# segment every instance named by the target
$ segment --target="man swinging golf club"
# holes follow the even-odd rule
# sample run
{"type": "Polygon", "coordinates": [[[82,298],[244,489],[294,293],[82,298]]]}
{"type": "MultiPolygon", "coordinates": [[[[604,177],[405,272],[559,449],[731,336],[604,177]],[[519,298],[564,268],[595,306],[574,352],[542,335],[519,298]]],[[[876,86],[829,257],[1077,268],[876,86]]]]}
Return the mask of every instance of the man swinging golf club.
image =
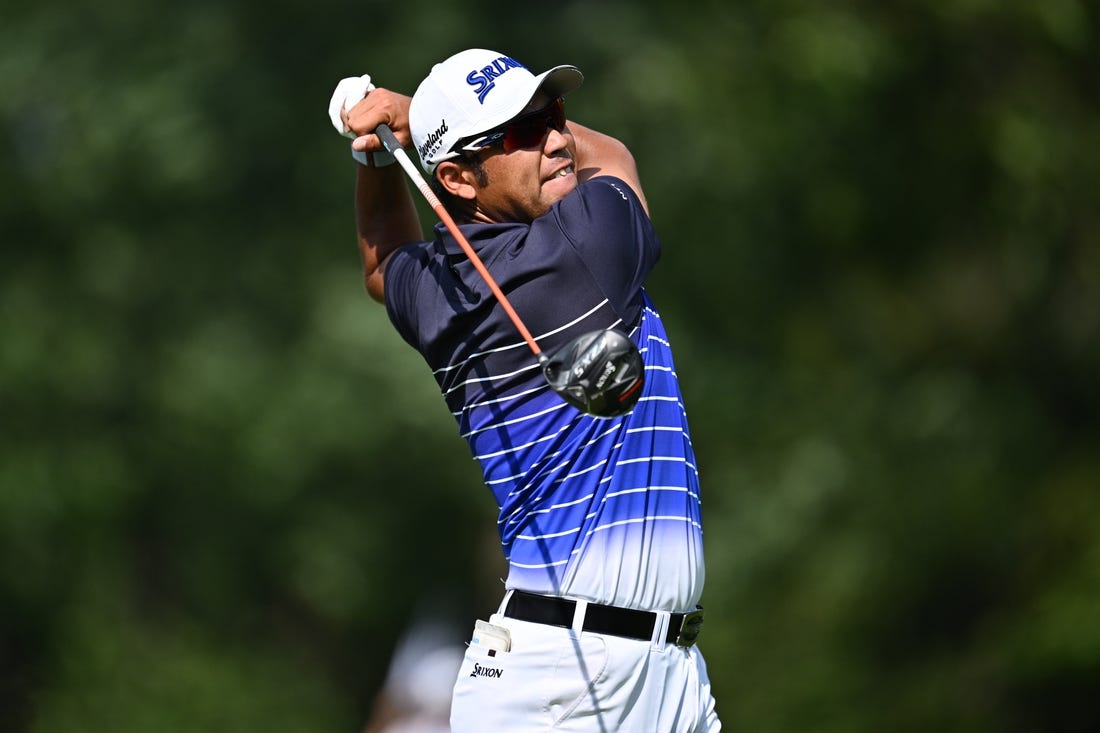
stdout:
{"type": "Polygon", "coordinates": [[[617,140],[566,119],[563,97],[581,86],[582,74],[573,66],[559,66],[536,76],[508,54],[472,48],[435,65],[411,98],[371,84],[368,76],[344,78],[334,91],[328,112],[336,129],[350,138],[357,161],[356,219],[367,290],[385,306],[398,332],[425,358],[499,506],[498,528],[509,571],[501,607],[486,620],[478,620],[454,690],[451,718],[452,731],[569,731],[709,732],[720,730],[703,657],[694,644],[702,622],[703,557],[698,475],[668,337],[643,284],[660,251],[631,152],[617,140]],[[411,178],[441,219],[431,241],[425,241],[405,176],[411,178]],[[425,183],[402,146],[412,144],[431,183],[425,183]]]}

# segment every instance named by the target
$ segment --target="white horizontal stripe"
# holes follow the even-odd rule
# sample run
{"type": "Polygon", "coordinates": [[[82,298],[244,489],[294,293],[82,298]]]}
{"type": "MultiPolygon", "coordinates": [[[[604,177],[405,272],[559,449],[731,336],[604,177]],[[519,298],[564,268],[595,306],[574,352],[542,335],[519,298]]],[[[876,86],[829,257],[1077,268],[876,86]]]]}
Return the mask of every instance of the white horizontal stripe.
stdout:
{"type": "Polygon", "coordinates": [[[552,505],[552,506],[532,511],[530,514],[545,514],[589,501],[594,498],[595,493],[593,492],[572,501],[552,505]]]}
{"type": "Polygon", "coordinates": [[[667,485],[661,486],[647,486],[630,489],[626,489],[610,493],[605,496],[601,503],[606,501],[611,498],[626,494],[630,494],[642,492],[651,492],[664,491],[680,493],[684,493],[695,500],[699,500],[698,494],[690,489],[690,487],[667,485]]]}
{"type": "Polygon", "coordinates": [[[644,486],[630,489],[624,489],[606,494],[602,501],[605,502],[609,499],[623,495],[652,491],[669,491],[689,494],[693,495],[688,487],[678,486],[644,486]]]}
{"type": "MultiPolygon", "coordinates": [[[[569,479],[588,473],[601,467],[607,464],[608,458],[561,477],[554,479],[551,485],[552,487],[560,484],[569,479]]],[[[569,465],[571,459],[567,458],[565,460],[547,471],[551,473],[569,465]]],[[[519,478],[519,476],[514,476],[507,479],[498,479],[486,483],[500,483],[507,480],[519,478]]],[[[622,443],[618,443],[610,449],[613,453],[622,446],[622,443]]],[[[547,456],[546,460],[550,460],[560,455],[560,450],[551,456],[547,456]]],[[[531,466],[528,472],[537,468],[540,462],[537,462],[531,466]]],[[[586,447],[595,442],[595,439],[586,444],[586,447]]]]}
{"type": "Polygon", "coordinates": [[[651,334],[648,336],[648,340],[655,341],[670,349],[671,345],[669,341],[665,340],[654,334],[651,334]]]}
{"type": "Polygon", "coordinates": [[[682,426],[648,426],[650,427],[633,428],[627,429],[626,434],[648,432],[656,432],[660,431],[667,432],[675,432],[687,435],[686,432],[682,426]]]}
{"type": "Polygon", "coordinates": [[[526,535],[517,535],[514,539],[518,540],[535,541],[565,536],[578,533],[580,531],[580,527],[554,533],[550,533],[536,536],[526,535]]]}
{"type": "MultiPolygon", "coordinates": [[[[559,457],[562,453],[558,451],[532,464],[528,469],[517,475],[497,479],[487,480],[486,483],[494,485],[511,481],[517,480],[531,472],[539,469],[540,465],[559,457]]],[[[552,474],[569,465],[569,460],[567,458],[554,466],[545,469],[545,473],[552,474]]],[[[519,485],[507,495],[510,497],[518,490],[526,488],[524,485],[519,485]]],[[[560,479],[551,482],[554,484],[560,483],[560,479]]],[[[535,498],[533,501],[541,500],[541,496],[535,498]]]]}
{"type": "MultiPolygon", "coordinates": [[[[585,468],[558,478],[554,479],[551,485],[553,487],[561,484],[568,479],[577,477],[597,469],[607,464],[608,460],[606,459],[585,468]]],[[[551,473],[569,465],[569,460],[567,459],[549,470],[551,473]]],[[[508,479],[501,479],[492,481],[486,483],[500,483],[509,480],[514,479],[519,477],[511,477],[508,479]]]]}
{"type": "Polygon", "coordinates": [[[534,564],[527,564],[509,561],[509,564],[515,567],[525,569],[541,569],[565,565],[570,560],[567,559],[561,560],[550,563],[534,564]]]}
{"type": "Polygon", "coordinates": [[[492,430],[507,426],[521,423],[562,409],[568,406],[565,402],[559,404],[545,410],[528,415],[512,420],[491,424],[464,434],[460,437],[467,438],[478,433],[492,430]]]}
{"type": "MultiPolygon", "coordinates": [[[[667,485],[660,486],[645,486],[636,488],[619,490],[608,494],[602,498],[600,503],[604,504],[610,499],[625,495],[650,492],[666,491],[685,494],[690,498],[701,504],[699,495],[688,487],[667,485]]],[[[585,496],[568,502],[561,503],[545,508],[529,512],[528,516],[538,514],[548,514],[552,512],[589,501],[595,497],[595,493],[590,493],[585,496]]],[[[583,521],[587,521],[597,516],[598,512],[594,511],[586,514],[583,521]]],[[[567,534],[578,530],[572,530],[560,534],[567,534]]],[[[546,535],[548,537],[557,535],[546,535]]]]}
{"type": "Polygon", "coordinates": [[[651,427],[633,428],[626,430],[627,434],[636,433],[661,431],[662,432],[671,432],[680,433],[687,442],[689,446],[693,446],[691,438],[686,429],[682,426],[653,426],[651,427]]]}
{"type": "Polygon", "coordinates": [[[681,462],[689,465],[686,458],[682,456],[646,456],[642,457],[624,459],[616,462],[616,465],[622,465],[655,461],[681,462]]]}
{"type": "Polygon", "coordinates": [[[672,515],[668,516],[660,515],[655,515],[638,518],[622,520],[607,524],[595,527],[586,534],[586,537],[598,532],[619,526],[644,522],[655,521],[673,521],[690,524],[697,528],[701,529],[701,525],[697,522],[687,517],[683,517],[672,515]]]}
{"type": "Polygon", "coordinates": [[[652,396],[648,397],[641,397],[638,402],[653,401],[659,401],[679,403],[678,397],[674,396],[652,396]]]}
{"type": "Polygon", "coordinates": [[[444,367],[433,371],[433,375],[443,375],[450,371],[460,368],[473,359],[477,359],[489,354],[505,352],[518,348],[528,348],[528,344],[521,337],[520,341],[500,347],[472,354],[466,359],[459,363],[444,367]]]}
{"type": "MultiPolygon", "coordinates": [[[[642,457],[622,459],[616,462],[615,466],[650,462],[654,461],[677,462],[682,463],[698,476],[698,468],[682,456],[644,456],[642,457]]],[[[551,483],[551,489],[572,478],[576,478],[606,465],[609,461],[605,459],[556,479],[551,483]]],[[[517,475],[496,479],[486,480],[486,485],[496,485],[516,480],[537,467],[537,462],[528,471],[517,475]]],[[[509,520],[526,507],[518,507],[508,518],[498,521],[498,525],[509,520]]],[[[548,470],[551,473],[567,465],[567,460],[548,470]]],[[[509,497],[527,487],[517,486],[515,490],[510,492],[509,497]]],[[[605,476],[599,483],[604,483],[612,478],[612,476],[605,476]]],[[[529,503],[534,503],[541,499],[541,495],[535,498],[529,503]]],[[[620,448],[623,443],[619,443],[612,450],[620,448]]],[[[546,460],[558,456],[557,452],[553,455],[546,460]]],[[[647,488],[660,488],[658,487],[642,487],[647,488]]]]}
{"type": "MultiPolygon", "coordinates": [[[[700,524],[688,518],[673,516],[652,516],[650,517],[629,520],[625,520],[596,528],[587,533],[586,537],[598,531],[616,526],[647,521],[675,521],[689,523],[702,532],[700,524]]],[[[535,569],[559,566],[569,562],[569,559],[557,561],[552,563],[532,565],[513,562],[509,559],[509,563],[516,567],[527,569],[535,569]]],[[[579,546],[570,551],[570,558],[581,553],[586,548],[579,546]]]]}
{"type": "Polygon", "coordinates": [[[569,428],[569,425],[563,425],[557,432],[547,435],[536,440],[522,445],[491,453],[474,456],[475,460],[480,461],[482,460],[525,450],[538,444],[553,439],[569,428]]]}
{"type": "Polygon", "coordinates": [[[602,467],[608,463],[608,459],[599,461],[595,464],[571,473],[555,481],[555,483],[561,483],[569,479],[584,475],[592,471],[602,467]]]}
{"type": "MultiPolygon", "coordinates": [[[[597,469],[606,464],[609,460],[605,459],[593,465],[576,472],[554,479],[551,483],[551,489],[569,479],[597,469]]],[[[569,465],[569,458],[566,459],[549,469],[548,473],[553,473],[569,465]]],[[[519,475],[505,478],[486,481],[487,484],[497,484],[512,480],[519,478],[519,475]]],[[[529,503],[534,503],[542,498],[541,495],[529,503]]],[[[533,470],[538,466],[536,464],[529,470],[533,470]]],[[[513,495],[515,491],[509,493],[509,497],[513,495]]],[[[516,489],[522,489],[525,488],[521,486],[516,489]]]]}
{"type": "Polygon", "coordinates": [[[537,361],[529,365],[508,373],[488,375],[469,378],[463,382],[457,384],[443,394],[447,395],[471,384],[485,383],[489,383],[513,377],[519,374],[539,369],[537,361]]]}
{"type": "MultiPolygon", "coordinates": [[[[535,470],[542,464],[548,463],[561,455],[561,451],[559,450],[538,460],[524,471],[517,475],[504,478],[494,479],[486,483],[497,484],[502,483],[508,480],[514,480],[526,475],[535,470]]],[[[621,420],[607,430],[591,439],[582,446],[580,450],[586,449],[606,437],[616,432],[619,427],[621,420]]],[[[568,464],[568,460],[547,471],[552,472],[568,464]]],[[[609,450],[613,452],[619,449],[622,444],[618,443],[609,450]]],[[[521,448],[517,448],[512,451],[503,451],[495,455],[502,455],[508,452],[517,451],[521,448]]],[[[558,431],[559,434],[569,428],[568,424],[558,431]]],[[[526,487],[520,486],[515,489],[520,490],[526,487]]],[[[559,479],[554,483],[560,483],[559,479]]],[[[509,496],[516,492],[512,491],[509,496]]]]}
{"type": "MultiPolygon", "coordinates": [[[[520,347],[527,347],[525,339],[512,344],[472,354],[460,363],[434,370],[433,374],[440,375],[461,367],[472,360],[481,358],[486,355],[508,351],[520,347]]],[[[533,337],[536,342],[542,339],[560,332],[584,320],[608,303],[609,299],[605,299],[582,315],[558,328],[533,337]]],[[[613,325],[620,323],[622,319],[618,319],[613,325]]]]}
{"type": "Polygon", "coordinates": [[[471,412],[475,408],[485,407],[511,401],[527,395],[542,391],[546,389],[543,384],[531,389],[503,396],[496,399],[478,402],[472,402],[465,405],[463,409],[458,411],[451,411],[453,416],[458,417],[465,413],[471,412]]]}
{"type": "MultiPolygon", "coordinates": [[[[544,338],[547,336],[553,335],[565,330],[586,319],[605,305],[609,303],[609,299],[605,299],[594,307],[574,320],[569,322],[558,328],[545,333],[539,336],[538,339],[544,338]]],[[[620,318],[611,325],[614,326],[621,322],[620,318]]]]}

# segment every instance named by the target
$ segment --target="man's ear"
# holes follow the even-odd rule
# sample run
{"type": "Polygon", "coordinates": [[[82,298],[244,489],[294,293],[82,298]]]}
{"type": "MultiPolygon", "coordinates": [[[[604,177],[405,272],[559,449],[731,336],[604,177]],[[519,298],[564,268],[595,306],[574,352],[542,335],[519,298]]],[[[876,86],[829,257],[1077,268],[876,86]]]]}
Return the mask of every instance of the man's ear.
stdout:
{"type": "Polygon", "coordinates": [[[435,174],[437,178],[448,192],[461,199],[472,200],[476,198],[476,189],[473,184],[475,180],[473,173],[464,165],[448,160],[440,163],[437,167],[435,174]]]}

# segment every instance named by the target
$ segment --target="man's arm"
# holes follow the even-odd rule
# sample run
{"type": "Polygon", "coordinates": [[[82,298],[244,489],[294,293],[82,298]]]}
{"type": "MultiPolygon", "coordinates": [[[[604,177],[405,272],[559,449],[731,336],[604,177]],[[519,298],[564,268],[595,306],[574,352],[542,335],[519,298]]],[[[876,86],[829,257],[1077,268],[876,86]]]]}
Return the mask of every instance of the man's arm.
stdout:
{"type": "MultiPolygon", "coordinates": [[[[366,288],[371,297],[379,302],[384,302],[384,269],[389,256],[400,247],[423,238],[422,229],[405,176],[399,165],[393,164],[380,168],[357,164],[355,191],[356,226],[366,288]]],[[[345,115],[347,127],[359,136],[351,143],[354,150],[372,152],[384,149],[373,131],[380,124],[387,123],[404,146],[409,143],[408,109],[410,98],[384,89],[375,89],[345,115]]]]}
{"type": "Polygon", "coordinates": [[[629,149],[619,140],[570,120],[568,126],[573,135],[575,143],[575,169],[578,181],[582,183],[597,176],[606,175],[620,178],[632,188],[648,214],[648,205],[644,195],[635,161],[629,149]]]}
{"type": "Polygon", "coordinates": [[[422,239],[421,227],[405,177],[399,165],[390,165],[383,168],[374,168],[358,164],[355,188],[355,213],[358,241],[366,289],[374,300],[384,303],[384,269],[389,256],[401,246],[422,239]]]}

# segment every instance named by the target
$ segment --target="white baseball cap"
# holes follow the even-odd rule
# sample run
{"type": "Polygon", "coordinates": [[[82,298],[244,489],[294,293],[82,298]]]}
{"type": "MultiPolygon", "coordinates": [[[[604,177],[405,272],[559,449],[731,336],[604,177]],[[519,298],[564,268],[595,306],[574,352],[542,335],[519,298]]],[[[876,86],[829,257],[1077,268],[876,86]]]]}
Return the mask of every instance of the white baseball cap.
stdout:
{"type": "Polygon", "coordinates": [[[578,88],[584,79],[576,66],[560,65],[536,76],[518,61],[502,53],[484,49],[470,49],[458,53],[435,65],[413,95],[409,112],[412,139],[425,171],[431,175],[440,161],[459,156],[459,152],[452,150],[459,141],[491,130],[507,122],[521,113],[538,91],[543,90],[552,97],[560,97],[578,88]]]}

